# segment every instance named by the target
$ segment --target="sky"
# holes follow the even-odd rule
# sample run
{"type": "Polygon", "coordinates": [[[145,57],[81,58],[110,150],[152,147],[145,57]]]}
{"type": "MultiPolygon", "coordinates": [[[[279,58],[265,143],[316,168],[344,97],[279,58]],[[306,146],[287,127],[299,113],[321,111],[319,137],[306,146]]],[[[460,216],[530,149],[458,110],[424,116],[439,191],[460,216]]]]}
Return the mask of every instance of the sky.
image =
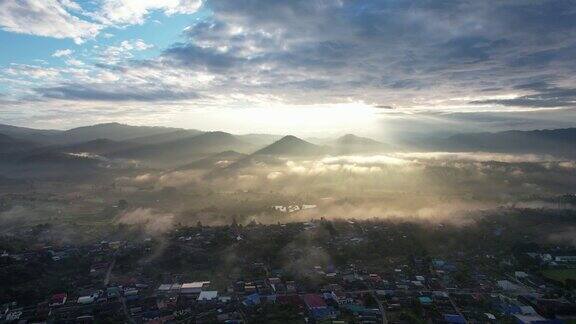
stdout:
{"type": "Polygon", "coordinates": [[[145,0],[0,0],[0,123],[31,127],[61,129],[112,121],[138,125],[156,125],[247,133],[268,133],[319,136],[351,132],[379,137],[467,132],[576,127],[576,1],[556,0],[145,0]]]}

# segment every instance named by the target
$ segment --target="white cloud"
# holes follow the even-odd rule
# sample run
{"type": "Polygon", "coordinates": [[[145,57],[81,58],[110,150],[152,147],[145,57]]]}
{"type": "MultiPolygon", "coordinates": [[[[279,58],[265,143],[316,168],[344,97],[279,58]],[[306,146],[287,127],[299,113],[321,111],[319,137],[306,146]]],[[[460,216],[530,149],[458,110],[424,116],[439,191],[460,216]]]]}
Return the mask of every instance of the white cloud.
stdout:
{"type": "Polygon", "coordinates": [[[65,61],[68,65],[77,66],[84,66],[85,64],[85,63],[79,60],[72,58],[69,59],[65,61]]]}
{"type": "Polygon", "coordinates": [[[140,24],[144,23],[146,16],[151,12],[156,10],[163,11],[166,15],[179,14],[191,14],[197,11],[202,4],[202,0],[105,0],[100,10],[92,16],[97,20],[108,25],[123,25],[140,24]]]}
{"type": "Polygon", "coordinates": [[[453,161],[465,161],[488,162],[520,163],[528,162],[533,163],[556,161],[559,159],[549,155],[527,154],[511,154],[503,153],[481,152],[411,152],[409,153],[395,153],[394,156],[403,159],[426,160],[453,161]]]}
{"type": "Polygon", "coordinates": [[[27,77],[37,79],[49,79],[54,78],[60,75],[60,72],[56,69],[37,66],[31,65],[17,64],[13,64],[5,71],[10,75],[27,77]]]}
{"type": "Polygon", "coordinates": [[[79,4],[75,2],[72,0],[58,0],[62,6],[71,10],[76,11],[82,11],[82,9],[79,4]]]}
{"type": "MultiPolygon", "coordinates": [[[[10,32],[63,39],[68,38],[72,39],[79,44],[98,35],[103,28],[144,23],[147,15],[153,11],[163,11],[166,15],[179,14],[191,14],[197,11],[202,4],[202,0],[100,0],[100,7],[90,12],[86,11],[76,2],[72,0],[0,0],[0,29],[10,32]]],[[[107,32],[104,37],[108,38],[113,35],[107,32]]]]}
{"type": "Polygon", "coordinates": [[[101,55],[103,60],[107,62],[116,62],[121,59],[128,59],[133,57],[132,51],[142,51],[147,50],[155,46],[145,43],[142,39],[137,39],[135,40],[128,40],[122,41],[119,45],[115,46],[108,46],[102,51],[101,55]]]}
{"type": "Polygon", "coordinates": [[[70,56],[74,51],[70,49],[61,49],[63,50],[58,50],[53,53],[52,56],[55,57],[61,57],[70,56]]]}
{"type": "Polygon", "coordinates": [[[101,29],[101,25],[83,20],[71,14],[68,10],[79,10],[80,8],[75,2],[62,0],[58,1],[54,0],[0,0],[0,27],[5,31],[39,36],[59,38],[60,39],[69,38],[73,39],[76,43],[81,43],[88,39],[95,37],[101,29]]]}
{"type": "Polygon", "coordinates": [[[409,163],[409,161],[391,156],[387,155],[375,155],[371,156],[344,156],[328,157],[321,160],[325,164],[346,164],[369,165],[376,165],[380,164],[391,165],[403,165],[409,163]]]}
{"type": "Polygon", "coordinates": [[[151,48],[154,47],[153,45],[145,43],[143,40],[139,39],[132,43],[132,46],[137,50],[146,50],[151,48]]]}

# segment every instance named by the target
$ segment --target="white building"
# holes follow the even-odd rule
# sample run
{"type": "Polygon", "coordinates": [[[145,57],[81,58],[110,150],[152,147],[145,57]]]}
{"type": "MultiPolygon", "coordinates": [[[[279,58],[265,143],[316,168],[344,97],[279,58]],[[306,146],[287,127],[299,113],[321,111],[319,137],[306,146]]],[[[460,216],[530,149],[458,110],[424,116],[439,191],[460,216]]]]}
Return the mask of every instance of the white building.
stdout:
{"type": "Polygon", "coordinates": [[[181,294],[198,294],[202,292],[203,288],[205,288],[210,285],[210,281],[200,281],[198,282],[186,283],[182,284],[180,291],[181,294]]]}
{"type": "Polygon", "coordinates": [[[201,291],[199,296],[197,300],[200,301],[210,301],[214,300],[218,298],[218,292],[216,291],[201,291]]]}

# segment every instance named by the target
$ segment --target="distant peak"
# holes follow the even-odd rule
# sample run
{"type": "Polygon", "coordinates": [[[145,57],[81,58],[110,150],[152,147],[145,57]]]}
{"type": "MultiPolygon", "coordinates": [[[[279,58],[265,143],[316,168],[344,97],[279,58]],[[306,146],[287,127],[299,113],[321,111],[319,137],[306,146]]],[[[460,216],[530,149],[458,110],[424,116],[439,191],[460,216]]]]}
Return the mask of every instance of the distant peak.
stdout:
{"type": "Polygon", "coordinates": [[[303,142],[305,141],[295,136],[291,135],[287,135],[283,137],[277,142],[289,142],[294,141],[303,142]]]}
{"type": "Polygon", "coordinates": [[[102,123],[96,124],[94,126],[112,125],[123,125],[127,126],[127,124],[123,124],[118,122],[110,122],[106,123],[102,123]]]}
{"type": "Polygon", "coordinates": [[[231,134],[226,132],[220,131],[209,131],[211,132],[207,132],[203,134],[210,135],[226,135],[224,136],[233,135],[231,134]]]}
{"type": "Polygon", "coordinates": [[[347,134],[342,136],[341,135],[340,139],[356,139],[361,138],[353,134],[347,134]]]}
{"type": "Polygon", "coordinates": [[[110,122],[108,123],[102,123],[86,126],[84,127],[102,127],[119,126],[130,126],[126,124],[122,124],[117,122],[110,122]]]}
{"type": "Polygon", "coordinates": [[[346,134],[336,140],[336,143],[344,145],[372,145],[381,144],[381,143],[375,140],[368,138],[362,137],[352,134],[346,134]]]}
{"type": "Polygon", "coordinates": [[[310,143],[295,136],[291,135],[288,135],[283,137],[279,140],[260,150],[255,153],[262,154],[305,154],[316,153],[320,151],[320,148],[315,145],[310,143]]]}

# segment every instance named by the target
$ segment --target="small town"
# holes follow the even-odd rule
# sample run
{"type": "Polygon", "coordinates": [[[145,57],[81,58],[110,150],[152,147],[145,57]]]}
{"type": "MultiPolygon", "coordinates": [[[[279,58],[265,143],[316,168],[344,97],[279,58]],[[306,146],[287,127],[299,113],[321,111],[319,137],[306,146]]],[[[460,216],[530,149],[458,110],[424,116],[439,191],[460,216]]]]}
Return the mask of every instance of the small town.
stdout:
{"type": "Polygon", "coordinates": [[[40,241],[24,245],[22,241],[32,241],[48,228],[33,228],[16,236],[2,236],[3,246],[10,246],[12,250],[1,251],[0,272],[3,284],[0,318],[1,323],[377,323],[573,323],[576,319],[576,248],[568,246],[539,245],[533,242],[510,243],[518,238],[507,225],[496,220],[480,222],[471,229],[441,223],[425,225],[381,220],[319,220],[308,222],[264,225],[253,222],[247,225],[207,226],[180,227],[160,237],[144,237],[132,240],[102,241],[86,245],[47,245],[40,241]]]}

